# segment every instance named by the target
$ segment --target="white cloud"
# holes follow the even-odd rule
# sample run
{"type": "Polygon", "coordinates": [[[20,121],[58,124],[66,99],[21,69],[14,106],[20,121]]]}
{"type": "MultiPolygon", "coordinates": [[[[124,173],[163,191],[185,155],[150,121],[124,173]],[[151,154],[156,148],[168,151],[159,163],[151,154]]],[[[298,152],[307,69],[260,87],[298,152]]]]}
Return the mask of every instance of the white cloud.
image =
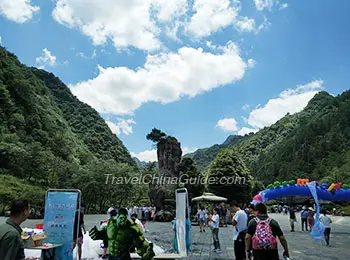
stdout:
{"type": "Polygon", "coordinates": [[[152,162],[157,161],[157,150],[155,149],[151,149],[153,150],[148,150],[138,153],[130,152],[131,156],[134,157],[138,158],[141,161],[148,162],[152,162]]]}
{"type": "MultiPolygon", "coordinates": [[[[230,0],[194,0],[193,8],[194,14],[190,19],[189,23],[185,26],[185,30],[189,33],[193,35],[198,38],[202,38],[211,35],[211,34],[232,24],[236,19],[238,15],[240,8],[238,7],[233,7],[230,0]]],[[[237,1],[232,1],[235,3],[237,1]]]]}
{"type": "Polygon", "coordinates": [[[206,41],[206,45],[209,49],[214,50],[218,49],[217,48],[216,44],[215,46],[211,41],[206,41]]]}
{"type": "Polygon", "coordinates": [[[32,19],[34,13],[38,12],[41,9],[37,6],[32,5],[31,0],[1,0],[0,3],[0,15],[1,15],[12,21],[19,23],[23,23],[31,19],[32,19]]]}
{"type": "MultiPolygon", "coordinates": [[[[141,161],[148,162],[152,162],[157,161],[157,150],[155,149],[151,149],[153,150],[146,150],[142,152],[138,153],[132,152],[130,153],[132,157],[136,157],[137,158],[141,161]]],[[[183,147],[182,148],[182,155],[189,154],[187,153],[191,153],[197,150],[197,148],[190,148],[185,146],[183,147]]]]}
{"type": "Polygon", "coordinates": [[[250,68],[250,69],[255,67],[256,63],[256,61],[255,60],[250,58],[249,60],[248,58],[248,68],[250,68]]]}
{"type": "Polygon", "coordinates": [[[71,29],[76,28],[84,35],[90,37],[94,45],[104,45],[110,42],[114,45],[117,50],[127,48],[131,46],[146,51],[154,51],[164,47],[160,39],[163,35],[175,41],[181,42],[178,36],[179,29],[182,28],[181,32],[199,39],[206,37],[231,25],[241,32],[257,32],[255,20],[247,17],[240,17],[241,6],[239,0],[168,0],[105,0],[101,2],[100,0],[91,0],[87,1],[79,0],[57,0],[52,15],[57,22],[71,29]]]}
{"type": "Polygon", "coordinates": [[[182,155],[185,155],[186,154],[195,152],[198,148],[192,148],[185,146],[183,147],[182,148],[182,155]]]}
{"type": "Polygon", "coordinates": [[[252,111],[249,116],[247,122],[249,125],[256,129],[271,125],[277,121],[288,113],[293,114],[301,111],[307,105],[311,98],[317,93],[321,90],[324,89],[323,84],[323,80],[315,80],[305,85],[298,86],[294,89],[289,89],[284,91],[280,93],[279,97],[275,98],[269,100],[266,105],[257,108],[252,111]]]}
{"type": "Polygon", "coordinates": [[[181,25],[182,27],[182,23],[178,21],[177,21],[172,25],[166,26],[165,29],[165,33],[167,37],[175,41],[180,42],[182,41],[178,38],[177,34],[180,27],[181,25]]]}
{"type": "Polygon", "coordinates": [[[219,49],[217,53],[204,52],[201,48],[196,49],[188,47],[181,47],[178,52],[162,53],[154,55],[148,55],[144,66],[134,70],[124,67],[111,67],[105,68],[99,67],[99,73],[97,77],[86,81],[80,82],[75,85],[70,87],[73,93],[82,101],[90,105],[102,113],[113,113],[121,115],[130,114],[146,102],[159,102],[163,104],[176,101],[185,96],[193,97],[201,93],[206,92],[233,82],[243,78],[247,65],[240,56],[238,47],[230,41],[226,46],[219,49]]]}
{"type": "Polygon", "coordinates": [[[157,12],[157,19],[162,22],[165,22],[173,20],[185,14],[188,10],[188,1],[186,0],[175,0],[171,1],[157,0],[153,0],[151,1],[150,1],[153,7],[157,12]]]}
{"type": "Polygon", "coordinates": [[[218,121],[216,126],[224,131],[229,132],[233,132],[238,130],[237,123],[237,121],[233,118],[225,118],[218,121]]]}
{"type": "Polygon", "coordinates": [[[58,0],[52,14],[56,21],[70,28],[77,28],[85,35],[91,38],[94,45],[103,45],[110,39],[117,49],[131,46],[148,51],[160,48],[160,42],[157,37],[159,30],[155,24],[151,19],[151,8],[150,1],[140,0],[105,0],[102,4],[100,0],[92,0],[86,1],[78,0],[58,0]]]}
{"type": "Polygon", "coordinates": [[[257,129],[245,127],[243,127],[237,132],[238,135],[245,136],[243,135],[251,133],[255,133],[259,130],[257,129]]]}
{"type": "Polygon", "coordinates": [[[78,52],[76,55],[84,59],[93,59],[95,58],[97,54],[96,55],[96,51],[94,48],[93,54],[92,52],[91,56],[86,56],[84,52],[78,52]]]}
{"type": "Polygon", "coordinates": [[[84,52],[79,52],[76,54],[79,58],[80,57],[84,59],[88,59],[88,58],[85,54],[84,52]]]}
{"type": "Polygon", "coordinates": [[[241,107],[243,111],[244,110],[248,110],[250,107],[250,105],[249,104],[246,104],[241,107]]]}
{"type": "Polygon", "coordinates": [[[168,29],[167,35],[174,38],[180,25],[175,21],[180,17],[186,14],[188,9],[187,0],[166,1],[160,0],[105,0],[102,2],[99,0],[91,0],[87,1],[79,0],[58,0],[52,14],[54,19],[59,23],[71,28],[77,28],[85,35],[91,38],[94,45],[104,45],[110,40],[117,49],[126,48],[130,46],[147,51],[151,51],[159,49],[161,45],[159,38],[161,31],[158,24],[166,25],[168,29]]]}
{"type": "Polygon", "coordinates": [[[106,121],[107,125],[108,125],[112,132],[119,136],[121,134],[129,135],[130,134],[133,132],[132,124],[136,124],[136,122],[132,119],[126,119],[118,118],[117,121],[118,121],[116,124],[110,121],[106,121]]]}
{"type": "Polygon", "coordinates": [[[255,20],[247,17],[240,17],[235,23],[236,29],[241,32],[252,32],[256,30],[256,25],[255,20]]]}
{"type": "Polygon", "coordinates": [[[97,53],[96,54],[96,50],[95,48],[91,56],[91,59],[94,59],[96,57],[97,53]]]}
{"type": "Polygon", "coordinates": [[[264,17],[264,22],[260,24],[256,31],[254,32],[258,33],[262,31],[262,30],[266,30],[267,29],[271,26],[271,21],[270,23],[266,17],[264,17]]]}
{"type": "Polygon", "coordinates": [[[2,37],[0,35],[0,44],[2,44],[2,37]]]}
{"type": "Polygon", "coordinates": [[[288,7],[288,4],[286,3],[284,3],[280,5],[279,9],[282,10],[288,7]]]}
{"type": "Polygon", "coordinates": [[[261,11],[265,9],[271,9],[273,5],[273,0],[254,0],[255,4],[257,10],[261,11]]]}
{"type": "Polygon", "coordinates": [[[38,66],[39,64],[39,68],[45,68],[43,67],[48,66],[52,67],[56,65],[56,56],[52,55],[50,51],[46,48],[45,47],[42,51],[42,55],[41,56],[36,58],[36,62],[38,66]]]}

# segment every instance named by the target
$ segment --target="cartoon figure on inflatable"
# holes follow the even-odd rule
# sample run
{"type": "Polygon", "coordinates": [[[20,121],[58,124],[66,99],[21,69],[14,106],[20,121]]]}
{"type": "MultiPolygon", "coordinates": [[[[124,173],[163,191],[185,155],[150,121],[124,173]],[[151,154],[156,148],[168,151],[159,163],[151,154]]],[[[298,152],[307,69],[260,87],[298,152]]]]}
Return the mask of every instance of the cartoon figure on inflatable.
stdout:
{"type": "Polygon", "coordinates": [[[316,205],[316,214],[315,223],[312,229],[311,236],[316,240],[322,240],[325,227],[319,221],[319,215],[320,211],[319,204],[318,200],[337,201],[343,201],[350,200],[350,189],[348,184],[337,183],[337,184],[332,183],[331,185],[327,184],[320,184],[315,181],[309,182],[309,179],[298,179],[297,182],[293,180],[289,181],[290,182],[285,181],[281,182],[277,181],[272,184],[268,185],[266,190],[259,192],[253,199],[251,203],[255,205],[259,203],[266,203],[266,202],[280,197],[295,196],[300,196],[313,197],[316,205]]]}

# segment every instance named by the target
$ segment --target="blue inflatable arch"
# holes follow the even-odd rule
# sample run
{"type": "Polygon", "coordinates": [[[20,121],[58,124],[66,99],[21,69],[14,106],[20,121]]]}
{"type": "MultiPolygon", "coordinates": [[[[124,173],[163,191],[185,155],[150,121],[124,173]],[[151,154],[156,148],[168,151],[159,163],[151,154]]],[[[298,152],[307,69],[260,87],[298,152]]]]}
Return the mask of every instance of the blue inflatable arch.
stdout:
{"type": "MultiPolygon", "coordinates": [[[[298,179],[296,184],[296,181],[282,182],[275,182],[274,184],[270,184],[267,189],[262,191],[253,198],[253,203],[257,203],[262,202],[262,203],[282,197],[295,196],[313,197],[310,190],[308,186],[308,180],[302,179],[298,179]]],[[[316,183],[316,189],[317,195],[319,200],[334,201],[345,201],[350,200],[350,192],[349,185],[345,184],[320,184],[316,183]]]]}

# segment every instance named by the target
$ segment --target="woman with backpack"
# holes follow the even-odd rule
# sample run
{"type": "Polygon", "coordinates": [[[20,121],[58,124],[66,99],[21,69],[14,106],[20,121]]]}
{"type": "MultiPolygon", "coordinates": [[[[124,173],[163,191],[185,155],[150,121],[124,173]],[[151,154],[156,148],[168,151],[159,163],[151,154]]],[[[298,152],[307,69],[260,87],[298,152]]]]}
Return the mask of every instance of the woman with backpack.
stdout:
{"type": "Polygon", "coordinates": [[[283,256],[285,257],[289,257],[288,247],[287,242],[279,225],[277,221],[268,217],[267,212],[267,207],[263,204],[257,204],[255,207],[257,217],[250,221],[248,227],[247,233],[245,238],[246,242],[247,259],[252,259],[252,256],[254,256],[254,260],[279,260],[278,250],[277,237],[279,238],[280,242],[284,249],[283,256]]]}

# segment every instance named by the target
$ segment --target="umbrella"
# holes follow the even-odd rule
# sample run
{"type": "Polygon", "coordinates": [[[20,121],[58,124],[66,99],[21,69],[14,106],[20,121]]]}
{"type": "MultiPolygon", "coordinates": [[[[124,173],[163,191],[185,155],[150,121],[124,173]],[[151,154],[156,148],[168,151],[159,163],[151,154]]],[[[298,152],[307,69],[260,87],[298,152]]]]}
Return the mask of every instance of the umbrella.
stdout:
{"type": "Polygon", "coordinates": [[[197,209],[199,209],[199,203],[200,201],[217,202],[226,202],[227,200],[227,198],[221,197],[216,195],[212,193],[203,193],[203,195],[198,197],[192,198],[192,202],[197,202],[197,209]]]}
{"type": "Polygon", "coordinates": [[[198,197],[193,198],[192,201],[193,202],[205,201],[216,202],[220,202],[225,201],[226,203],[227,199],[227,198],[222,197],[214,195],[216,194],[210,193],[203,193],[203,195],[198,197]]]}

